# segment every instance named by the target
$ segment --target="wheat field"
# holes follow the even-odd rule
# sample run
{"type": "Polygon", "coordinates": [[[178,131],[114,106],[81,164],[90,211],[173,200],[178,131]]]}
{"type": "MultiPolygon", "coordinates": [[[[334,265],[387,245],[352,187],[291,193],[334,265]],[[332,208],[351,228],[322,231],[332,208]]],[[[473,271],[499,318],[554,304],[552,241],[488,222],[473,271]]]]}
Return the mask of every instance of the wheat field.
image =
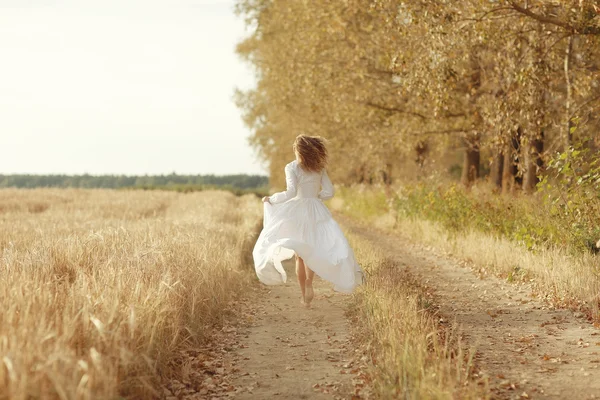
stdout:
{"type": "Polygon", "coordinates": [[[244,286],[254,279],[247,261],[262,214],[260,203],[251,195],[237,197],[230,193],[213,191],[187,194],[155,192],[96,190],[6,189],[0,191],[0,392],[0,398],[20,399],[37,398],[83,399],[146,398],[160,397],[160,388],[163,380],[177,375],[177,358],[180,350],[202,343],[227,315],[225,311],[244,291],[244,286]]]}

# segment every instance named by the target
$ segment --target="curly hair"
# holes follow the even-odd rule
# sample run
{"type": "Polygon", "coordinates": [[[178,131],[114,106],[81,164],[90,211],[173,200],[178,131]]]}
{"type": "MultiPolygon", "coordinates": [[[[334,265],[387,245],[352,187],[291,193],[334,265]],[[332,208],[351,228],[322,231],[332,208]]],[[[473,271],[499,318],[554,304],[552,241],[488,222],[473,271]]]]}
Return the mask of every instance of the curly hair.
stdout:
{"type": "Polygon", "coordinates": [[[298,155],[300,166],[307,171],[315,172],[319,172],[324,169],[327,163],[328,152],[325,143],[325,139],[319,136],[310,136],[302,134],[296,137],[293,147],[295,151],[298,155]]]}

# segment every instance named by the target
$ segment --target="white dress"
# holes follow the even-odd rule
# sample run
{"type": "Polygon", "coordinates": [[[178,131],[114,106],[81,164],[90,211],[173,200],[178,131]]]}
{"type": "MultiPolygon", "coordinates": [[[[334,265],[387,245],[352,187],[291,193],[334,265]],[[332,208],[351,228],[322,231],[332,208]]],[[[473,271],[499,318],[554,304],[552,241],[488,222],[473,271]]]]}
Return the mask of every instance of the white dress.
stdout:
{"type": "Polygon", "coordinates": [[[259,280],[266,285],[285,284],[287,277],[281,262],[292,257],[296,254],[303,259],[306,265],[320,277],[334,284],[334,289],[341,292],[351,292],[355,287],[363,282],[364,276],[363,271],[355,259],[354,254],[340,228],[322,201],[334,197],[334,188],[325,170],[317,173],[304,171],[297,161],[293,161],[285,167],[287,190],[270,196],[270,203],[264,203],[264,214],[263,229],[253,250],[255,269],[259,280]]]}

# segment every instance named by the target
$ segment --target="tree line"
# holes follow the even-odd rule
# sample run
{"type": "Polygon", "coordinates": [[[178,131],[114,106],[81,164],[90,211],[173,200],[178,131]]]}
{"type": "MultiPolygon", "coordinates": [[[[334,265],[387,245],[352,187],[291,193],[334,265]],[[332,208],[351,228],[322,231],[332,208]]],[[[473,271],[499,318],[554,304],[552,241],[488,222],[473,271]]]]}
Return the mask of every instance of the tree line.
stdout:
{"type": "Polygon", "coordinates": [[[298,133],[318,134],[329,138],[332,157],[329,171],[339,181],[347,183],[380,181],[389,184],[408,171],[414,175],[424,170],[446,170],[458,162],[461,182],[469,185],[486,173],[499,192],[533,191],[554,155],[575,148],[597,150],[600,142],[600,2],[590,0],[462,0],[363,0],[292,2],[265,0],[237,0],[237,11],[253,33],[238,44],[237,53],[255,68],[258,83],[255,88],[235,94],[245,122],[252,131],[251,142],[270,166],[271,177],[281,182],[283,167],[292,157],[291,142],[298,133]]]}
{"type": "Polygon", "coordinates": [[[229,175],[180,175],[174,173],[167,175],[150,175],[138,176],[116,175],[29,175],[25,174],[17,175],[0,175],[0,188],[14,187],[19,188],[35,188],[44,187],[67,188],[109,188],[113,189],[124,188],[167,188],[176,186],[180,188],[191,187],[199,188],[204,187],[222,187],[245,190],[253,190],[265,188],[268,184],[268,177],[260,175],[249,175],[245,174],[229,175]]]}

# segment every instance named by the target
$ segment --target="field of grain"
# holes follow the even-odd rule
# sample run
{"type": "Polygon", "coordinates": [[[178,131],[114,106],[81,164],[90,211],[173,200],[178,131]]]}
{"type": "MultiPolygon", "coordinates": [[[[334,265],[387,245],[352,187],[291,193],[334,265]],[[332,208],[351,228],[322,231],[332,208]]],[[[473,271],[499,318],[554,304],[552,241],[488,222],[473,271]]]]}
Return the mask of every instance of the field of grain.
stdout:
{"type": "Polygon", "coordinates": [[[228,306],[235,301],[254,278],[248,259],[262,213],[261,205],[253,195],[237,197],[230,193],[217,191],[190,193],[91,190],[0,190],[0,377],[0,398],[22,399],[31,398],[159,398],[162,381],[179,374],[177,358],[181,350],[203,343],[227,315],[228,306]]]}

